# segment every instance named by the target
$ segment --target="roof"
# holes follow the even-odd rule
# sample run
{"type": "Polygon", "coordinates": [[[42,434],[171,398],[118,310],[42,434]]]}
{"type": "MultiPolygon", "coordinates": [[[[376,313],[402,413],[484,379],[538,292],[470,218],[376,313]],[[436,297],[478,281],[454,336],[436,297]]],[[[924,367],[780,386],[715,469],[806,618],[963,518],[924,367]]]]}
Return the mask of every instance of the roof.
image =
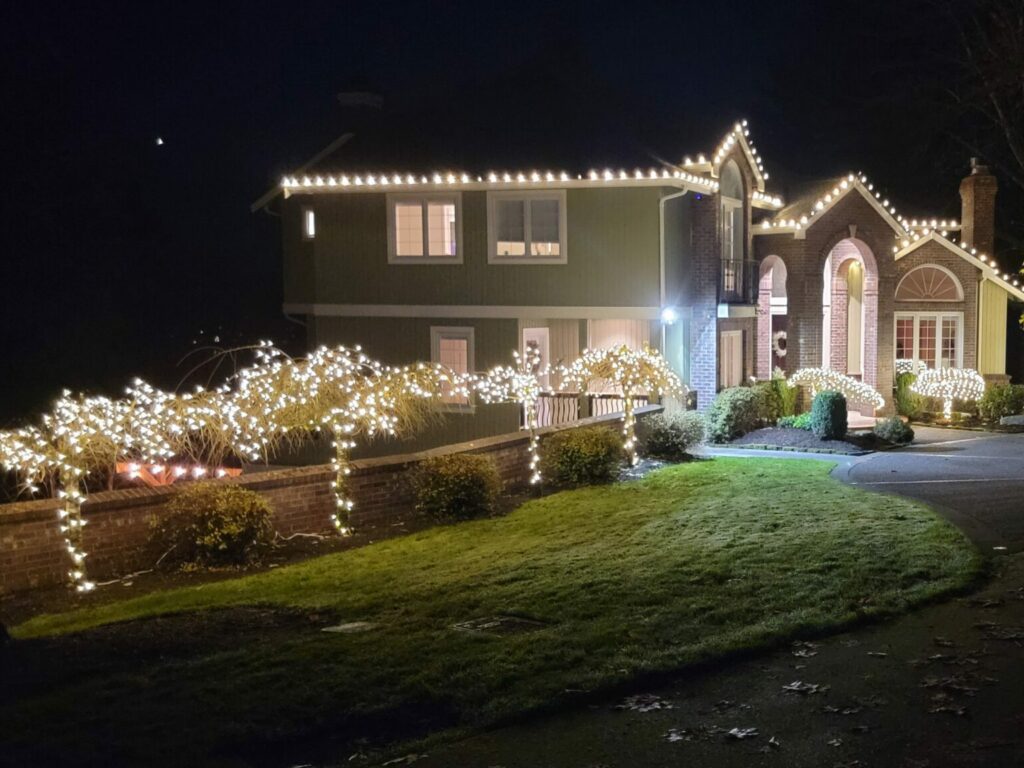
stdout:
{"type": "Polygon", "coordinates": [[[955,254],[982,271],[985,278],[999,285],[1012,297],[1020,301],[1024,301],[1024,290],[1022,290],[1020,279],[1009,273],[1000,272],[994,259],[974,248],[969,249],[957,243],[935,230],[928,230],[923,234],[914,234],[902,239],[898,245],[893,248],[895,260],[899,260],[929,242],[935,242],[955,254]]]}
{"type": "Polygon", "coordinates": [[[756,207],[775,210],[783,204],[780,197],[765,191],[764,183],[767,178],[762,162],[749,138],[749,130],[745,120],[736,123],[721,141],[709,162],[702,153],[694,160],[688,157],[679,164],[663,161],[644,167],[591,169],[573,172],[561,169],[485,170],[472,171],[452,168],[427,171],[401,171],[389,170],[365,171],[319,170],[315,172],[302,169],[281,179],[280,189],[285,195],[317,193],[353,193],[386,190],[409,190],[430,191],[454,189],[533,189],[602,186],[671,186],[699,192],[714,192],[719,188],[718,175],[721,165],[735,146],[746,156],[755,177],[755,189],[752,193],[752,202],[756,207]]]}

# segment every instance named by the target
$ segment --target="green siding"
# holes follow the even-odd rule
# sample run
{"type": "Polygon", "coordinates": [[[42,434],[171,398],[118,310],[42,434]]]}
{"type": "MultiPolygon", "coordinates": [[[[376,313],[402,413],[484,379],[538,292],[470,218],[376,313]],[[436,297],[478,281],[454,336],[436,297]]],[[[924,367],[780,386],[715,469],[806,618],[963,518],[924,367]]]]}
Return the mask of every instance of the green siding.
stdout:
{"type": "Polygon", "coordinates": [[[285,303],[515,305],[608,306],[656,306],[659,302],[659,198],[673,189],[645,188],[575,189],[567,190],[567,264],[509,265],[487,264],[486,192],[462,192],[462,264],[437,265],[388,264],[385,193],[294,195],[284,203],[285,303]],[[300,214],[303,207],[313,207],[317,217],[317,237],[312,243],[301,239],[300,214]]]}

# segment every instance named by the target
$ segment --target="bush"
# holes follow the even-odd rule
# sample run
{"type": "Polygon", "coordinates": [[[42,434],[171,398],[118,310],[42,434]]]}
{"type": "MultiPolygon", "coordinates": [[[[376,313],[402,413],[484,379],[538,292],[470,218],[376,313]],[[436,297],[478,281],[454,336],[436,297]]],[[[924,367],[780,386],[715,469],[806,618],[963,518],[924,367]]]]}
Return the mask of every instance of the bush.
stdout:
{"type": "Polygon", "coordinates": [[[779,377],[757,384],[754,388],[760,390],[764,399],[762,418],[769,423],[774,423],[781,418],[794,415],[798,393],[798,388],[788,386],[786,379],[779,377]]]}
{"type": "Polygon", "coordinates": [[[760,427],[767,411],[763,390],[749,387],[736,387],[721,391],[708,410],[706,418],[708,440],[715,443],[723,443],[760,427]]]}
{"type": "Polygon", "coordinates": [[[908,372],[897,374],[894,401],[898,414],[912,420],[919,417],[923,406],[923,401],[921,396],[912,391],[912,386],[916,380],[916,374],[908,372]]]}
{"type": "Polygon", "coordinates": [[[268,501],[257,492],[237,486],[211,481],[188,486],[173,496],[167,505],[167,515],[155,522],[151,542],[167,553],[165,562],[194,567],[245,565],[258,562],[272,546],[275,534],[272,522],[272,509],[268,501]]]}
{"type": "Polygon", "coordinates": [[[785,428],[795,428],[811,431],[811,414],[809,412],[793,416],[784,416],[778,420],[777,426],[785,428]]]}
{"type": "Polygon", "coordinates": [[[876,436],[887,442],[901,445],[910,443],[914,438],[914,431],[896,415],[877,422],[873,431],[876,436]]]}
{"type": "Polygon", "coordinates": [[[495,463],[491,457],[472,454],[451,454],[426,459],[421,464],[415,478],[416,486],[417,510],[437,519],[469,519],[488,514],[493,510],[502,485],[495,463]]]}
{"type": "Polygon", "coordinates": [[[983,395],[978,404],[979,412],[984,420],[996,422],[1004,416],[1014,415],[1024,413],[1024,385],[1001,385],[988,388],[983,395]]]}
{"type": "Polygon", "coordinates": [[[679,459],[686,455],[689,449],[701,443],[704,439],[705,425],[703,415],[694,411],[677,410],[670,413],[662,413],[641,420],[638,424],[638,435],[644,454],[649,456],[666,459],[679,459]]]}
{"type": "Polygon", "coordinates": [[[546,439],[541,447],[541,470],[543,475],[554,483],[576,485],[581,485],[608,481],[615,476],[623,457],[623,447],[621,435],[616,431],[601,427],[588,427],[557,432],[546,439]]]}
{"type": "Polygon", "coordinates": [[[825,390],[817,394],[813,399],[810,419],[812,432],[820,439],[829,439],[840,440],[845,437],[847,430],[847,403],[846,398],[842,393],[830,390],[825,390]]]}

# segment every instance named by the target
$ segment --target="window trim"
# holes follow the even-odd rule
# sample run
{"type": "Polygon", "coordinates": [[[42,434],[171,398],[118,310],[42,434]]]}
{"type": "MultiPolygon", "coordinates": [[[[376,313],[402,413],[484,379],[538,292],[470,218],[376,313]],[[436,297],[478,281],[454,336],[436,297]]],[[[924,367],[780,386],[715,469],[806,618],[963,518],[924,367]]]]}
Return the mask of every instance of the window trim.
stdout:
{"type": "Polygon", "coordinates": [[[911,356],[900,359],[912,359],[916,363],[920,361],[920,319],[932,319],[936,321],[935,360],[937,364],[941,357],[942,323],[943,318],[956,317],[957,321],[957,358],[954,367],[963,369],[965,328],[964,311],[898,311],[894,313],[893,328],[893,353],[895,361],[898,337],[898,320],[903,319],[913,319],[913,348],[911,356]]]}
{"type": "Polygon", "coordinates": [[[955,303],[959,303],[965,301],[965,295],[962,283],[956,275],[948,268],[936,263],[925,263],[914,267],[905,273],[898,281],[894,294],[894,300],[899,303],[940,303],[944,304],[955,303]],[[914,273],[927,268],[931,268],[936,269],[946,274],[953,282],[957,290],[957,298],[951,299],[940,299],[936,298],[918,299],[903,299],[899,298],[899,293],[902,286],[907,279],[914,273]]]}
{"type": "MultiPolygon", "coordinates": [[[[467,343],[467,373],[473,373],[475,369],[475,329],[471,326],[430,326],[430,351],[431,361],[436,364],[440,364],[440,343],[443,338],[452,338],[465,339],[467,343]]],[[[441,401],[440,406],[441,410],[468,413],[475,412],[474,398],[471,392],[467,403],[458,403],[441,401]]]]}
{"type": "MultiPolygon", "coordinates": [[[[505,265],[555,265],[567,263],[567,197],[565,188],[553,190],[531,190],[487,191],[487,200],[488,264],[505,265]],[[557,200],[559,204],[559,257],[538,256],[498,256],[497,251],[497,229],[496,204],[498,200],[557,200]]],[[[530,207],[525,205],[524,225],[525,250],[528,255],[530,248],[530,207]]]]}
{"type": "Polygon", "coordinates": [[[463,245],[462,204],[461,192],[447,192],[399,193],[386,194],[388,263],[399,265],[417,264],[424,265],[437,265],[442,264],[455,265],[464,263],[463,245]],[[424,247],[428,254],[417,256],[397,256],[397,240],[395,228],[395,204],[404,202],[419,202],[423,207],[423,227],[424,247]],[[429,225],[427,211],[427,203],[439,201],[455,202],[455,256],[429,256],[429,225]]]}
{"type": "Polygon", "coordinates": [[[309,206],[304,206],[301,210],[301,228],[303,240],[310,241],[316,239],[316,210],[309,206]]]}

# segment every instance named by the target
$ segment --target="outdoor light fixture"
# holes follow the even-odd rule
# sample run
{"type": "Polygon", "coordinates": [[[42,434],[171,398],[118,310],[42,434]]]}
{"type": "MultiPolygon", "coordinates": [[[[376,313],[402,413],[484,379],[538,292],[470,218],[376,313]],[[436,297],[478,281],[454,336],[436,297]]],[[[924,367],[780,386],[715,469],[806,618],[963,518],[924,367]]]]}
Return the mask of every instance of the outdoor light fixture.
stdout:
{"type": "Polygon", "coordinates": [[[678,319],[678,311],[673,307],[666,307],[661,310],[660,318],[663,325],[673,325],[678,319]]]}

